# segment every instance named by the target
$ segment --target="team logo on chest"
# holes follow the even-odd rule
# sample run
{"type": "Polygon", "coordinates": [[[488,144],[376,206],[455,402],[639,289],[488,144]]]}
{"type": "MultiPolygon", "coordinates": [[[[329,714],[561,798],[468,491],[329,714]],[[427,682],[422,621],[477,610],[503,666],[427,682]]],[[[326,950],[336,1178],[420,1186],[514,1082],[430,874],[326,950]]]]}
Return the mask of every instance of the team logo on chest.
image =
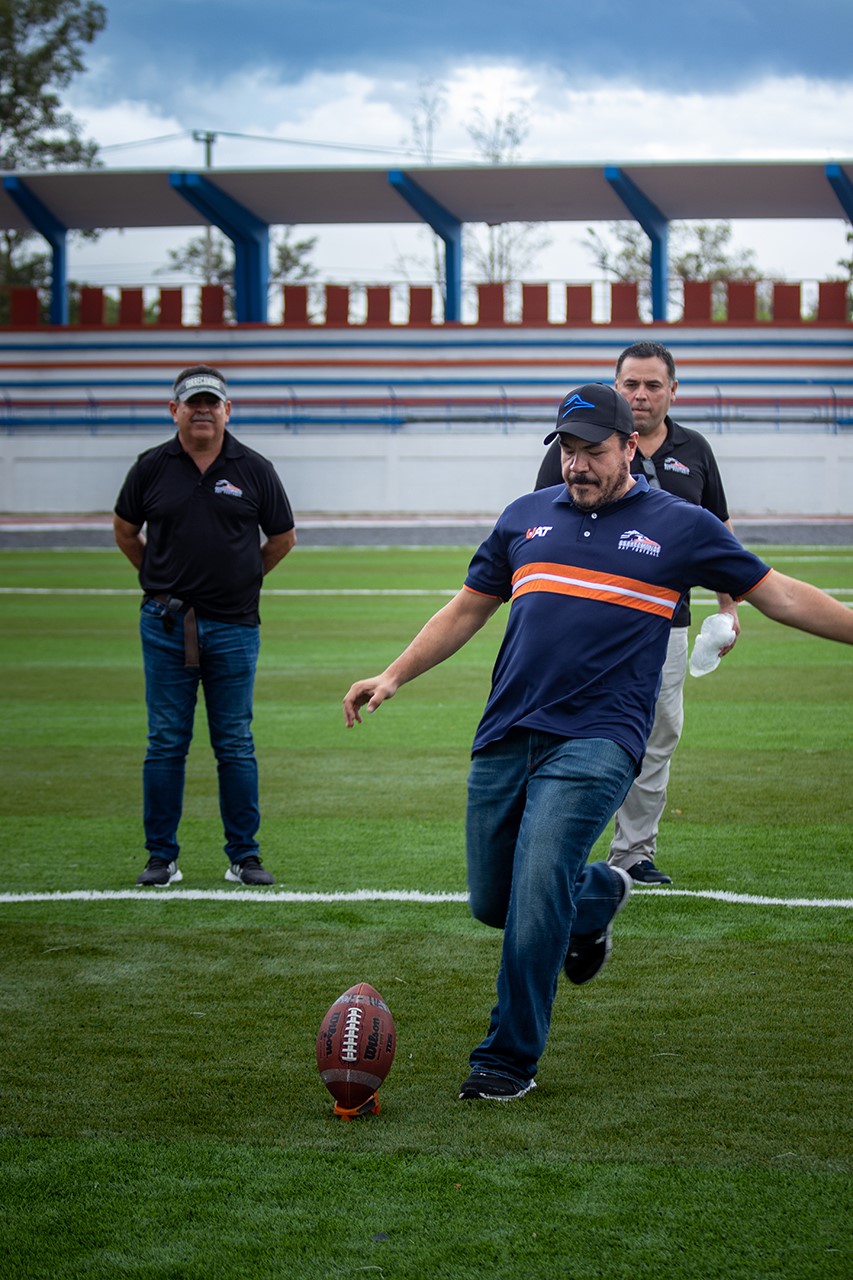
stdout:
{"type": "Polygon", "coordinates": [[[655,557],[659,556],[662,545],[635,529],[631,529],[622,533],[618,543],[618,549],[655,557]]]}
{"type": "Polygon", "coordinates": [[[535,537],[543,537],[550,533],[553,527],[554,526],[536,526],[528,529],[526,533],[526,539],[529,540],[535,537]]]}
{"type": "Polygon", "coordinates": [[[241,489],[225,479],[216,482],[214,490],[215,493],[238,498],[243,496],[243,492],[241,489]]]}
{"type": "Polygon", "coordinates": [[[686,465],[673,457],[667,457],[663,463],[663,468],[665,472],[674,472],[683,475],[690,475],[690,468],[686,465]]]}

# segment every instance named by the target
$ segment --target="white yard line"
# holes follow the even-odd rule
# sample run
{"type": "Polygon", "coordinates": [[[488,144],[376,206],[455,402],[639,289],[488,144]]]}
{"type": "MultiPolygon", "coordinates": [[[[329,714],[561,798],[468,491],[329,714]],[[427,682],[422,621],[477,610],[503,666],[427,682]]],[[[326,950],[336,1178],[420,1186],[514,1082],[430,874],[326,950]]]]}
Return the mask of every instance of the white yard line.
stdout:
{"type": "MultiPolygon", "coordinates": [[[[123,890],[79,890],[21,893],[0,893],[0,905],[40,903],[131,901],[150,903],[167,901],[216,902],[230,901],[288,905],[385,902],[427,905],[468,904],[468,895],[464,893],[426,892],[421,891],[362,889],[353,891],[317,892],[215,889],[211,890],[137,888],[123,890]]],[[[745,906],[777,906],[789,908],[853,909],[853,899],[785,898],[717,890],[689,890],[639,887],[633,891],[636,896],[662,899],[691,898],[745,906]]]]}
{"type": "MultiPolygon", "coordinates": [[[[264,588],[262,598],[275,597],[397,597],[456,596],[459,587],[448,588],[400,589],[366,588],[286,589],[264,588]]],[[[20,586],[0,586],[0,595],[85,596],[139,596],[140,588],[71,588],[20,586]]],[[[693,591],[692,602],[698,605],[715,603],[717,598],[701,591],[693,591]]],[[[838,597],[853,596],[853,587],[829,587],[821,589],[830,595],[838,597]]]]}

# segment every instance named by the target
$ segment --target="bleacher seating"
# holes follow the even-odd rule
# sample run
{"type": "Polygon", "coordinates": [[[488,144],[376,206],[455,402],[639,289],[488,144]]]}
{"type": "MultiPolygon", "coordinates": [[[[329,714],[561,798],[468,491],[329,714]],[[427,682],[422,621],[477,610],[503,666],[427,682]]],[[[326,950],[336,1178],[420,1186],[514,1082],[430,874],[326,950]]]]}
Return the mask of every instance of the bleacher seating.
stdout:
{"type": "Polygon", "coordinates": [[[622,282],[611,285],[605,319],[596,319],[593,285],[525,283],[516,293],[516,315],[504,284],[480,284],[472,294],[473,316],[465,323],[446,325],[435,321],[437,294],[430,286],[408,286],[403,298],[389,286],[287,284],[281,289],[281,318],[272,325],[235,325],[227,321],[225,289],[205,285],[191,307],[182,288],[161,288],[153,306],[140,288],[121,288],[117,298],[91,286],[80,290],[76,324],[55,328],[40,322],[40,300],[35,290],[11,290],[10,323],[0,331],[0,430],[97,432],[150,427],[163,423],[163,391],[179,366],[205,359],[222,367],[235,391],[234,426],[273,431],[365,427],[395,431],[408,427],[513,426],[549,420],[565,387],[588,380],[612,381],[614,356],[629,342],[650,336],[672,347],[679,367],[678,418],[715,431],[797,428],[839,432],[853,426],[853,337],[845,282],[820,282],[813,317],[804,317],[801,285],[781,281],[759,292],[754,281],[731,281],[725,287],[724,320],[715,315],[720,290],[700,281],[684,284],[682,316],[668,325],[641,320],[638,285],[622,282]]]}

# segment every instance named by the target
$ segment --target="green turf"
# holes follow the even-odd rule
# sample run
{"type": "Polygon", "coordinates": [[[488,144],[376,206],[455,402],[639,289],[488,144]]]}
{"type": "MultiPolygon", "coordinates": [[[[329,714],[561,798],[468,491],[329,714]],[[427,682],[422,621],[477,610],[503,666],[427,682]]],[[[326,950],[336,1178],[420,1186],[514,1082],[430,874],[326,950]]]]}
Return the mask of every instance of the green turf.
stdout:
{"type": "MultiPolygon", "coordinates": [[[[602,977],[585,989],[561,988],[537,1091],[521,1102],[491,1109],[454,1101],[470,1047],[484,1034],[501,939],[471,920],[464,904],[237,901],[225,887],[213,770],[201,712],[190,763],[182,857],[186,889],[221,890],[214,901],[159,898],[0,902],[0,1007],[3,1025],[0,1272],[11,1277],[417,1277],[584,1280],[588,1277],[827,1278],[852,1275],[850,909],[774,906],[640,892],[619,919],[614,957],[602,977]],[[313,1062],[313,1035],[330,1000],[356,980],[369,979],[388,998],[398,1023],[399,1051],[377,1117],[346,1126],[335,1119],[313,1062]]],[[[367,888],[464,893],[463,811],[468,751],[500,635],[499,617],[460,654],[350,732],[343,728],[339,701],[352,679],[379,670],[462,579],[470,550],[297,550],[267,584],[283,592],[402,589],[428,595],[267,595],[255,726],[261,764],[264,856],[283,888],[327,893],[367,888]]],[[[145,728],[132,573],[116,552],[0,552],[0,587],[66,589],[68,595],[0,595],[1,753],[5,892],[129,889],[143,861],[138,798],[145,728]],[[73,595],[81,588],[127,589],[128,595],[73,595]]],[[[745,607],[743,639],[714,675],[687,683],[687,727],[675,761],[659,857],[681,889],[788,898],[853,899],[853,656],[850,649],[780,629],[745,607]]],[[[853,598],[851,549],[760,549],[772,564],[853,598]]]]}

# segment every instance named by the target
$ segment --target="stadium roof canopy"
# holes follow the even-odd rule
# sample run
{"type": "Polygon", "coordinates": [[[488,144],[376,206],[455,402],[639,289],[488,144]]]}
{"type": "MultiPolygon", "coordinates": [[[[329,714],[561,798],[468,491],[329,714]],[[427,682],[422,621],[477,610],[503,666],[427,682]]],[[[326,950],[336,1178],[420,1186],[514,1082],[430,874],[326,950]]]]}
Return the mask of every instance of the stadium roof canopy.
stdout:
{"type": "Polygon", "coordinates": [[[37,230],[47,238],[54,252],[53,322],[61,322],[65,303],[65,238],[69,230],[117,228],[218,226],[235,244],[235,307],[238,320],[266,320],[268,230],[276,225],[428,223],[446,245],[446,319],[458,320],[461,303],[461,230],[464,223],[637,221],[650,238],[652,250],[652,306],[654,319],[666,319],[667,229],[671,220],[804,219],[853,219],[853,159],[841,162],[630,163],[607,165],[536,165],[385,168],[286,168],[191,170],[94,170],[4,173],[0,195],[0,230],[37,230]]]}

